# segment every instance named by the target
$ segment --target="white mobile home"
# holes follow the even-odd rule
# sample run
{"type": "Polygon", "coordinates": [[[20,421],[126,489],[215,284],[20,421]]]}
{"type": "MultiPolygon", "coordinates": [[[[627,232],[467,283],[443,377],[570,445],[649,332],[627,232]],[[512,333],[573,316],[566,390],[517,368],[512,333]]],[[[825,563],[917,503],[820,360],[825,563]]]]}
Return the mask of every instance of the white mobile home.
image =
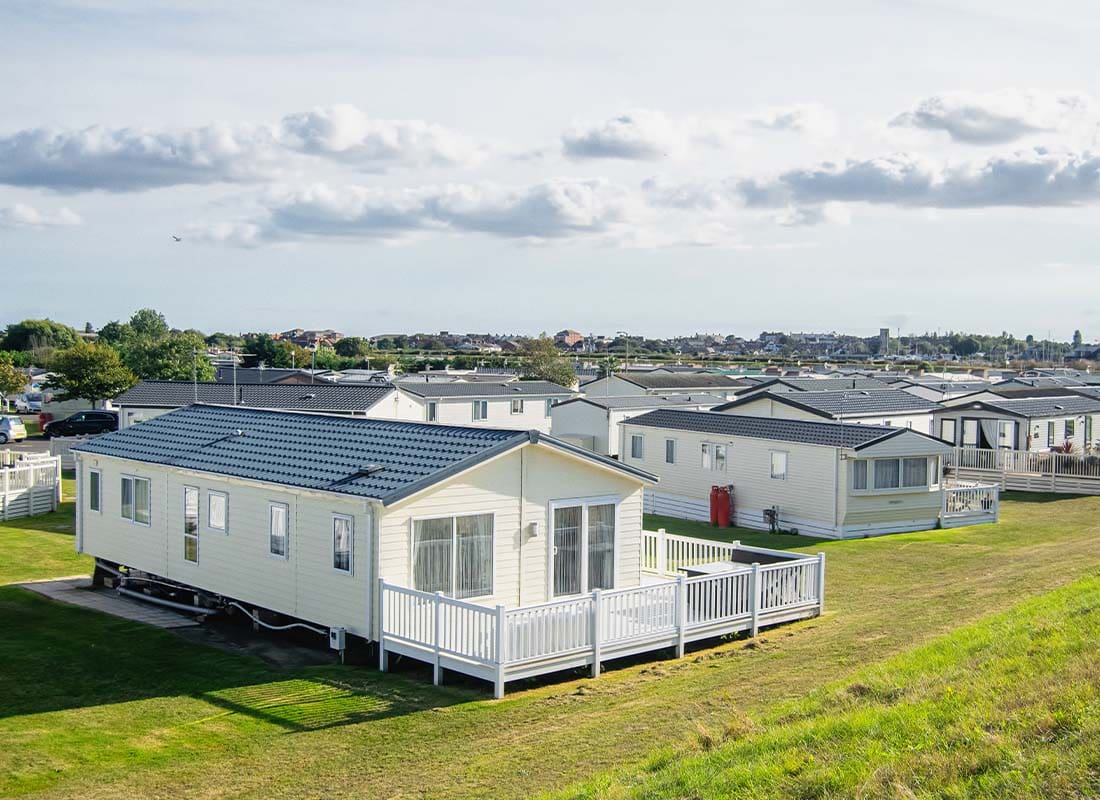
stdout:
{"type": "Polygon", "coordinates": [[[712,410],[732,414],[790,419],[819,420],[836,420],[848,423],[907,428],[923,433],[932,433],[932,412],[940,407],[936,403],[900,389],[875,389],[839,391],[801,391],[774,393],[770,391],[756,394],[717,406],[712,410]]]}
{"type": "Polygon", "coordinates": [[[544,381],[459,381],[443,382],[427,379],[423,381],[404,380],[399,383],[400,401],[396,418],[444,424],[524,430],[536,430],[549,434],[551,427],[551,409],[555,404],[576,396],[575,392],[560,385],[544,381]]]}
{"type": "Polygon", "coordinates": [[[959,447],[986,449],[1006,449],[1037,452],[1066,447],[1067,442],[1078,455],[1100,444],[1100,400],[1080,395],[1068,395],[1033,397],[996,397],[982,394],[993,399],[968,400],[964,397],[935,412],[935,430],[939,437],[959,447]]]}
{"type": "Polygon", "coordinates": [[[735,525],[763,530],[769,527],[765,512],[774,511],[781,528],[834,539],[856,537],[996,520],[997,487],[950,487],[941,483],[942,459],[952,451],[948,444],[911,429],[661,409],[623,422],[623,463],[658,475],[660,484],[646,492],[646,512],[700,520],[709,519],[709,497],[712,486],[732,486],[735,525]],[[975,503],[955,501],[960,492],[981,492],[975,503]]]}
{"type": "Polygon", "coordinates": [[[700,372],[672,372],[665,370],[640,371],[630,370],[582,383],[581,390],[586,396],[594,398],[620,396],[687,394],[705,393],[727,399],[746,387],[748,383],[723,374],[700,372]]]}
{"type": "Polygon", "coordinates": [[[605,455],[618,457],[620,453],[620,422],[660,408],[682,408],[688,410],[705,410],[723,402],[723,397],[706,394],[691,394],[687,395],[643,395],[602,397],[598,396],[578,397],[554,405],[551,412],[551,435],[605,455]]]}

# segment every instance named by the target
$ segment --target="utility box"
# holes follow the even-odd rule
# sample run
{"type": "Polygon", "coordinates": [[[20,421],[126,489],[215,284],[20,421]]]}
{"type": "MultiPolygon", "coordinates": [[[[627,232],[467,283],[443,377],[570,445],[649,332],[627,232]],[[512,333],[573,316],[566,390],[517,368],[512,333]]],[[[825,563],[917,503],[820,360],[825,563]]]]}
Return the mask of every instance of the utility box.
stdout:
{"type": "Polygon", "coordinates": [[[330,649],[341,651],[345,650],[346,640],[346,631],[343,627],[329,628],[329,643],[330,649]]]}

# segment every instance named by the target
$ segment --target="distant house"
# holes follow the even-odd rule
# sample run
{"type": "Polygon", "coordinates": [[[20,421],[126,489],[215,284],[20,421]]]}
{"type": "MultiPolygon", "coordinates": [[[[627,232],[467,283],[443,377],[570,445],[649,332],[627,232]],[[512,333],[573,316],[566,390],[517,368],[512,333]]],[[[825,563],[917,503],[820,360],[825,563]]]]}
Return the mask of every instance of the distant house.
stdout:
{"type": "Polygon", "coordinates": [[[565,329],[555,334],[554,341],[557,346],[564,349],[572,349],[577,345],[583,343],[585,338],[582,333],[569,329],[565,329]]]}
{"type": "Polygon", "coordinates": [[[748,385],[744,382],[731,376],[706,372],[676,372],[655,369],[647,371],[630,370],[619,372],[609,377],[598,378],[581,384],[581,391],[588,397],[658,395],[704,393],[728,399],[748,385]]]}
{"type": "Polygon", "coordinates": [[[743,379],[746,384],[745,388],[739,390],[736,395],[739,400],[759,393],[803,392],[808,391],[821,392],[825,391],[840,392],[851,392],[863,390],[885,389],[891,387],[886,381],[862,376],[816,378],[812,377],[785,377],[765,375],[763,376],[747,376],[743,379]]]}
{"type": "Polygon", "coordinates": [[[1036,397],[999,397],[991,393],[984,392],[968,398],[957,398],[934,413],[936,435],[956,446],[989,449],[1006,449],[1045,452],[1069,442],[1078,453],[1100,444],[1100,399],[1080,394],[1048,395],[1036,397]]]}
{"type": "Polygon", "coordinates": [[[757,393],[717,406],[713,410],[731,414],[807,420],[822,419],[881,426],[909,428],[926,434],[932,432],[932,412],[939,408],[938,404],[902,390],[886,388],[848,391],[819,391],[769,392],[757,393]]]}
{"type": "Polygon", "coordinates": [[[956,516],[957,507],[948,496],[960,490],[942,484],[942,459],[952,451],[949,444],[911,429],[676,410],[659,410],[624,421],[622,462],[659,476],[659,486],[646,490],[646,512],[699,520],[709,519],[709,495],[713,486],[732,486],[735,525],[760,529],[769,528],[768,515],[774,513],[779,527],[815,536],[846,538],[927,529],[967,519],[968,523],[996,520],[997,487],[983,487],[981,501],[956,516]]]}
{"type": "Polygon", "coordinates": [[[263,383],[308,384],[332,381],[331,372],[327,370],[317,370],[282,368],[253,367],[249,368],[234,367],[230,364],[215,366],[215,380],[220,383],[263,383]]]}
{"type": "Polygon", "coordinates": [[[176,409],[196,403],[271,409],[321,412],[380,418],[393,418],[397,416],[397,393],[393,385],[386,383],[356,383],[307,385],[271,383],[240,383],[236,384],[177,381],[142,381],[113,400],[113,405],[119,409],[119,427],[123,428],[160,416],[176,409]]]}
{"type": "Polygon", "coordinates": [[[661,408],[678,408],[690,410],[705,410],[724,401],[719,395],[699,394],[671,395],[595,396],[577,397],[555,404],[551,410],[551,434],[556,437],[604,455],[619,457],[621,429],[619,423],[630,418],[661,408]]]}
{"type": "Polygon", "coordinates": [[[397,385],[402,396],[399,405],[398,418],[457,425],[533,430],[549,433],[551,426],[551,410],[554,404],[574,397],[576,393],[565,387],[545,381],[503,381],[495,380],[455,380],[443,382],[432,380],[402,380],[397,385]]]}

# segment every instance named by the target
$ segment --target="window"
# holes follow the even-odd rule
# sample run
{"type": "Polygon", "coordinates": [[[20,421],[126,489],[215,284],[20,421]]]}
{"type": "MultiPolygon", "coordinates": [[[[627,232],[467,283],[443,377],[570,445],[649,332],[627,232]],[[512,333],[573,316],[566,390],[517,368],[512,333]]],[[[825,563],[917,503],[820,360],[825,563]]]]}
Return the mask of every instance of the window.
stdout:
{"type": "Polygon", "coordinates": [[[874,489],[880,489],[899,488],[900,484],[900,463],[898,459],[879,459],[874,461],[874,489]]]}
{"type": "Polygon", "coordinates": [[[552,416],[552,409],[555,404],[555,399],[545,399],[545,407],[544,416],[548,418],[552,416]]]}
{"type": "Polygon", "coordinates": [[[481,421],[487,419],[487,400],[475,400],[472,404],[472,417],[474,421],[481,421]]]}
{"type": "Polygon", "coordinates": [[[979,421],[975,419],[964,419],[962,422],[962,446],[975,448],[978,447],[979,421]]]}
{"type": "Polygon", "coordinates": [[[867,460],[857,460],[852,462],[853,471],[852,488],[855,490],[867,490],[868,464],[867,460]]]}
{"type": "Polygon", "coordinates": [[[352,556],[354,523],[352,517],[343,515],[333,515],[333,537],[332,541],[333,553],[333,569],[350,574],[352,570],[352,556]]]}
{"type": "Polygon", "coordinates": [[[717,471],[725,471],[726,463],[726,446],[722,445],[707,443],[703,443],[701,447],[702,457],[702,468],[706,470],[717,471]]]}
{"type": "Polygon", "coordinates": [[[631,457],[634,459],[640,459],[644,458],[644,436],[641,434],[633,434],[631,437],[631,457]]]}
{"type": "Polygon", "coordinates": [[[226,493],[213,491],[207,492],[208,502],[208,527],[213,530],[224,532],[228,532],[227,523],[227,508],[228,498],[226,493]]]}
{"type": "Polygon", "coordinates": [[[771,451],[771,460],[770,477],[773,479],[785,480],[787,476],[787,467],[788,453],[779,451],[771,451]]]}
{"type": "Polygon", "coordinates": [[[102,493],[101,486],[101,473],[98,469],[89,471],[88,496],[88,506],[91,511],[101,512],[102,493]]]}
{"type": "Polygon", "coordinates": [[[121,516],[137,524],[150,525],[151,510],[150,483],[148,479],[125,476],[121,478],[121,516]]]}
{"type": "Polygon", "coordinates": [[[522,414],[524,410],[524,400],[517,398],[511,400],[511,406],[510,413],[514,415],[522,414]]]}
{"type": "Polygon", "coordinates": [[[1055,425],[1054,421],[1049,421],[1047,424],[1047,446],[1052,448],[1055,444],[1055,425]]]}
{"type": "Polygon", "coordinates": [[[614,588],[615,574],[616,524],[616,504],[608,499],[586,501],[567,501],[552,508],[551,567],[553,596],[575,595],[585,591],[614,588]]]}
{"type": "Polygon", "coordinates": [[[413,585],[415,589],[427,592],[440,592],[458,599],[491,595],[493,591],[493,514],[476,515],[419,520],[413,521],[413,585]]]}
{"type": "Polygon", "coordinates": [[[425,411],[425,419],[429,422],[436,422],[438,417],[438,403],[435,401],[430,401],[426,404],[425,411]]]}
{"type": "Polygon", "coordinates": [[[940,423],[940,438],[952,444],[956,444],[956,421],[952,419],[942,419],[940,423]]]}
{"type": "Polygon", "coordinates": [[[183,560],[198,564],[199,509],[199,489],[195,487],[184,486],[183,539],[183,560]]]}
{"type": "Polygon", "coordinates": [[[676,464],[676,440],[672,439],[665,439],[665,462],[669,464],[676,464]]]}
{"type": "Polygon", "coordinates": [[[269,550],[270,554],[284,558],[288,558],[288,505],[280,503],[271,503],[269,507],[269,550]]]}
{"type": "Polygon", "coordinates": [[[918,458],[904,458],[902,462],[902,486],[907,487],[924,487],[928,485],[928,460],[922,456],[918,458]]]}
{"type": "Polygon", "coordinates": [[[1064,435],[1066,440],[1072,439],[1075,434],[1075,419],[1066,419],[1064,425],[1064,435]]]}

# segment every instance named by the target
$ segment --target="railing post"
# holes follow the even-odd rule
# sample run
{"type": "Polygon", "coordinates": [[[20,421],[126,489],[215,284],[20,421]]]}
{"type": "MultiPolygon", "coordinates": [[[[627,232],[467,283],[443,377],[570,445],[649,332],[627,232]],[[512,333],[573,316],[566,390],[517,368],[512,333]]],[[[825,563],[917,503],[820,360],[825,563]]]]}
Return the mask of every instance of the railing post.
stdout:
{"type": "Polygon", "coordinates": [[[666,529],[662,528],[658,528],[657,533],[657,538],[656,567],[658,575],[663,575],[667,574],[667,550],[666,529]]]}
{"type": "Polygon", "coordinates": [[[600,673],[601,646],[601,638],[602,634],[601,625],[601,597],[599,588],[592,591],[592,643],[593,657],[592,670],[591,674],[593,678],[598,677],[600,673]]]}
{"type": "Polygon", "coordinates": [[[505,665],[508,657],[507,648],[506,612],[504,604],[497,604],[496,609],[496,628],[495,632],[496,642],[496,656],[494,690],[494,698],[499,699],[504,697],[505,677],[505,665]]]}
{"type": "Polygon", "coordinates": [[[52,510],[56,512],[63,500],[62,493],[62,460],[59,455],[56,460],[55,485],[55,490],[53,506],[52,510]]]}
{"type": "Polygon", "coordinates": [[[687,586],[686,582],[687,578],[685,574],[681,573],[677,578],[676,601],[677,627],[677,657],[682,659],[685,653],[686,631],[688,615],[687,612],[687,586]]]}
{"type": "Polygon", "coordinates": [[[818,572],[817,576],[818,582],[817,590],[818,598],[818,615],[823,614],[825,605],[825,553],[820,552],[817,554],[818,566],[818,572]]]}
{"type": "Polygon", "coordinates": [[[442,592],[436,592],[434,600],[434,631],[433,642],[434,650],[433,683],[439,686],[442,682],[441,649],[443,610],[443,606],[442,599],[444,596],[442,592]]]}
{"type": "Polygon", "coordinates": [[[379,666],[380,673],[388,671],[388,655],[385,646],[385,608],[384,604],[385,588],[385,579],[380,577],[377,582],[379,586],[377,607],[378,621],[379,666]]]}
{"type": "Polygon", "coordinates": [[[760,587],[759,576],[760,562],[753,562],[751,566],[751,579],[750,583],[751,603],[751,620],[750,635],[755,638],[758,632],[759,622],[760,600],[760,587]]]}
{"type": "Polygon", "coordinates": [[[1,489],[3,500],[3,519],[6,520],[9,518],[10,490],[10,470],[5,469],[0,475],[2,478],[2,489],[1,489]]]}

